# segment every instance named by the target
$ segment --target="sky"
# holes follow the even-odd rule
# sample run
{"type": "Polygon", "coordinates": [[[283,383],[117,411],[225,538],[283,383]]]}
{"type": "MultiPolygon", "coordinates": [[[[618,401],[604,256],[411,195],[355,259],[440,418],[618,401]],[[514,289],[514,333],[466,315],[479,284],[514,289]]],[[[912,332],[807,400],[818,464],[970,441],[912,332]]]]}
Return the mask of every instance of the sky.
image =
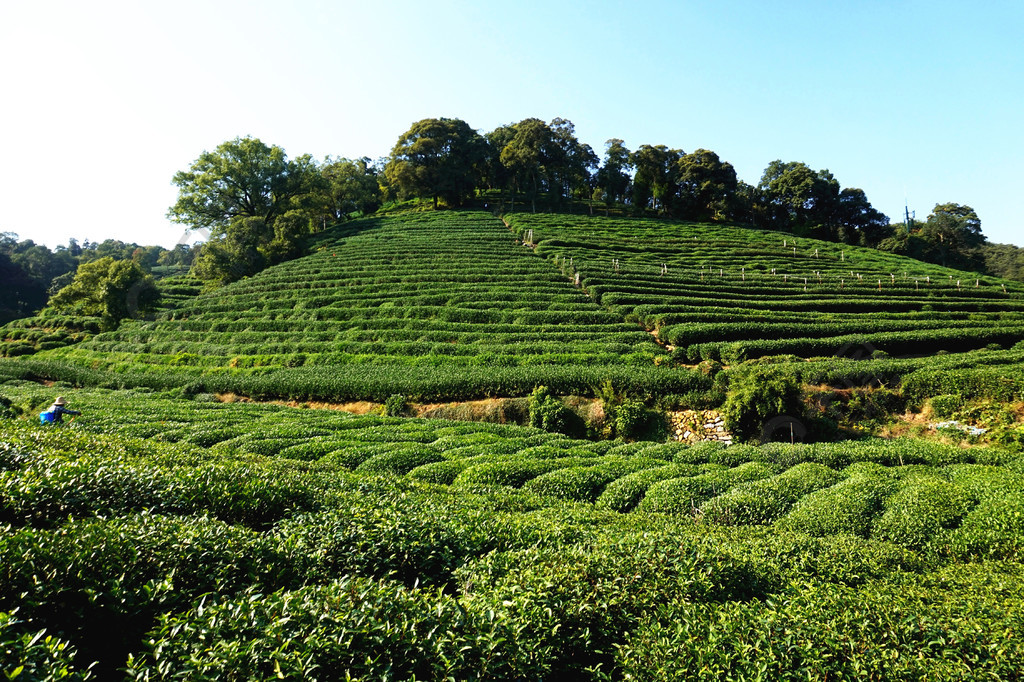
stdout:
{"type": "Polygon", "coordinates": [[[460,118],[482,133],[528,117],[571,119],[578,138],[603,156],[606,140],[620,137],[629,148],[658,143],[681,150],[710,149],[734,166],[740,179],[756,185],[771,160],[796,161],[832,172],[842,186],[862,188],[873,206],[897,222],[906,206],[922,221],[939,202],[974,207],[990,242],[1024,245],[1024,223],[1017,193],[1024,185],[1024,2],[993,0],[714,1],[492,0],[174,0],[42,0],[31,2],[2,1],[0,9],[0,230],[50,246],[106,238],[170,247],[186,237],[185,226],[167,221],[166,212],[178,196],[171,177],[223,142],[248,135],[281,147],[291,156],[383,158],[414,121],[438,117],[460,118]]]}

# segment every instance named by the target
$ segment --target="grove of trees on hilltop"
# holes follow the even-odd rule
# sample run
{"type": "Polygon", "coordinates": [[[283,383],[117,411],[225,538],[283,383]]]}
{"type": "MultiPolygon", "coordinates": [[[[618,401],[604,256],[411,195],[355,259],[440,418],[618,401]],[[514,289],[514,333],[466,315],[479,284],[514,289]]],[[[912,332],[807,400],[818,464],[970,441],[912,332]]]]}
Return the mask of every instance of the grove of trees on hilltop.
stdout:
{"type": "Polygon", "coordinates": [[[514,211],[521,201],[531,210],[577,210],[581,202],[593,213],[595,202],[602,203],[606,214],[647,215],[694,221],[726,221],[844,243],[875,247],[948,266],[980,269],[997,259],[986,259],[979,250],[985,242],[976,213],[968,206],[950,203],[937,205],[924,224],[895,225],[871,204],[863,189],[843,186],[828,169],[815,170],[800,161],[771,161],[756,186],[740,181],[733,166],[711,150],[700,148],[690,152],[660,144],[644,144],[632,151],[617,137],[606,141],[603,159],[577,137],[571,120],[527,118],[481,134],[459,118],[426,118],[412,124],[397,140],[389,157],[374,163],[367,159],[326,159],[320,165],[306,154],[290,161],[282,149],[253,138],[237,138],[201,155],[190,168],[173,176],[180,196],[167,215],[174,221],[212,230],[193,271],[207,280],[230,282],[300,253],[302,237],[342,220],[374,212],[387,201],[430,200],[435,208],[461,206],[485,192],[502,210],[514,211]]]}

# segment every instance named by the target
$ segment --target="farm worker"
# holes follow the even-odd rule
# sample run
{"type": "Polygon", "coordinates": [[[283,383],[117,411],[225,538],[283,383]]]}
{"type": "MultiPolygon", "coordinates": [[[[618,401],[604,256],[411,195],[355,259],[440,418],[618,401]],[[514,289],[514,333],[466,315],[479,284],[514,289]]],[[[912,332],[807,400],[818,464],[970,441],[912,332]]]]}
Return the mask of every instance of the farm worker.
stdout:
{"type": "Polygon", "coordinates": [[[66,402],[65,398],[58,396],[50,407],[39,415],[41,423],[45,424],[50,423],[62,423],[62,417],[66,414],[73,416],[79,416],[81,412],[65,408],[66,402]]]}

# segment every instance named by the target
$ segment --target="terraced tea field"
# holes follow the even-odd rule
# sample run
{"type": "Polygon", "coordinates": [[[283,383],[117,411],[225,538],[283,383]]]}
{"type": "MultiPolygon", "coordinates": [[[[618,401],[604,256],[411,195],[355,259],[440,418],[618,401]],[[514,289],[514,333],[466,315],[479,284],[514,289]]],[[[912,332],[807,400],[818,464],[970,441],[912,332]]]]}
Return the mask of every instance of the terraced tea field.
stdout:
{"type": "Polygon", "coordinates": [[[432,399],[525,394],[542,382],[569,392],[586,392],[608,378],[622,385],[663,387],[667,392],[684,392],[700,386],[703,379],[688,371],[656,372],[655,361],[668,355],[644,329],[595,303],[573,286],[548,262],[520,244],[500,222],[486,213],[429,213],[362,222],[323,235],[311,254],[187,302],[155,322],[131,321],[74,348],[33,358],[35,374],[90,382],[88,370],[104,370],[134,385],[162,387],[200,381],[211,390],[232,390],[249,395],[382,399],[393,393],[432,399]]]}
{"type": "Polygon", "coordinates": [[[8,376],[61,379],[85,385],[186,387],[192,392],[233,392],[254,397],[381,401],[396,393],[421,402],[524,395],[543,383],[559,394],[591,395],[607,381],[619,392],[654,399],[660,396],[709,396],[711,376],[686,368],[707,359],[733,365],[767,356],[818,360],[790,368],[810,381],[844,387],[868,383],[899,384],[913,372],[934,372],[914,383],[916,396],[950,380],[947,369],[959,366],[980,395],[1024,391],[1018,343],[1024,338],[1024,285],[978,277],[871,250],[740,228],[647,220],[609,219],[579,216],[516,214],[506,217],[512,232],[490,214],[470,211],[410,214],[355,222],[319,235],[311,254],[212,292],[188,299],[190,282],[183,280],[169,309],[156,321],[133,320],[76,346],[45,351],[3,369],[8,376]]]}
{"type": "Polygon", "coordinates": [[[135,353],[142,362],[176,361],[212,366],[378,363],[422,364],[495,365],[648,361],[662,350],[635,326],[604,310],[569,285],[546,262],[515,243],[514,238],[487,214],[428,214],[415,218],[369,221],[321,240],[314,255],[280,265],[262,274],[209,294],[180,309],[171,319],[154,324],[133,324],[88,345],[93,353],[135,353]]]}
{"type": "Polygon", "coordinates": [[[664,221],[609,219],[576,216],[515,214],[505,219],[519,236],[537,243],[537,252],[553,261],[603,307],[656,333],[660,342],[678,348],[689,363],[713,358],[729,365],[768,355],[790,354],[805,357],[844,355],[860,358],[879,350],[890,355],[929,355],[940,351],[965,352],[993,345],[1007,348],[1024,339],[1024,287],[1019,283],[982,277],[864,248],[800,238],[781,233],[664,221]]]}
{"type": "MultiPolygon", "coordinates": [[[[389,418],[268,405],[174,399],[148,391],[60,388],[84,414],[62,427],[45,428],[28,419],[0,419],[0,669],[37,677],[62,669],[66,679],[300,678],[488,679],[706,679],[737,678],[1013,679],[1023,667],[1024,464],[1019,452],[906,440],[753,447],[580,441],[520,426],[389,418]]],[[[0,393],[31,414],[52,400],[53,387],[8,380],[0,393]]]]}

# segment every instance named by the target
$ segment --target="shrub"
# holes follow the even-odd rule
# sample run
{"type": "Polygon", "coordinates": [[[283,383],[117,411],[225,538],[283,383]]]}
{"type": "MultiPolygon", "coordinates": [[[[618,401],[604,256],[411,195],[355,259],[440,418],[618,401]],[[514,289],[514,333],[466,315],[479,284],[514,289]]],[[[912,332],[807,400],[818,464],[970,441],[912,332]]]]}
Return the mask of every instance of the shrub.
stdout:
{"type": "Polygon", "coordinates": [[[267,594],[252,592],[233,599],[223,599],[204,604],[180,616],[166,616],[154,634],[150,652],[129,664],[128,679],[270,679],[279,678],[330,680],[357,679],[518,679],[539,677],[541,669],[528,651],[508,646],[505,641],[515,638],[499,623],[478,615],[469,617],[454,599],[429,590],[410,590],[390,582],[347,576],[325,585],[267,594]]]}
{"type": "Polygon", "coordinates": [[[612,672],[614,651],[646,613],[656,610],[668,594],[700,602],[748,598],[766,595],[776,587],[777,576],[761,564],[735,557],[695,538],[657,534],[645,534],[592,547],[579,545],[562,549],[533,549],[487,555],[458,571],[459,582],[471,586],[463,601],[469,614],[488,614],[518,634],[514,647],[529,652],[546,666],[544,679],[588,679],[595,669],[606,675],[612,672]]]}
{"type": "Polygon", "coordinates": [[[393,417],[402,415],[405,411],[407,406],[405,396],[401,394],[392,394],[384,401],[384,415],[393,417]]]}
{"type": "Polygon", "coordinates": [[[526,482],[542,474],[565,466],[557,460],[546,460],[520,459],[516,458],[475,464],[464,470],[457,476],[452,485],[456,487],[471,488],[482,486],[504,486],[516,488],[522,487],[526,482]]]}
{"type": "Polygon", "coordinates": [[[883,501],[897,488],[897,483],[887,470],[876,465],[847,469],[855,472],[846,479],[833,486],[816,491],[800,499],[788,513],[776,522],[776,526],[784,530],[793,530],[816,536],[826,536],[841,533],[850,533],[865,537],[869,535],[875,517],[881,510],[883,501]]]}
{"type": "Polygon", "coordinates": [[[462,471],[472,465],[472,461],[468,459],[457,459],[455,460],[443,460],[420,465],[413,469],[408,474],[409,478],[420,481],[445,485],[451,485],[462,471]]]}
{"type": "Polygon", "coordinates": [[[47,634],[46,630],[40,630],[19,619],[17,610],[10,612],[0,611],[0,672],[6,680],[20,679],[47,682],[62,680],[70,682],[96,679],[90,669],[75,665],[76,651],[66,640],[47,634]]]}
{"type": "Polygon", "coordinates": [[[996,559],[1019,560],[1024,553],[1024,493],[1014,492],[1003,497],[983,502],[966,514],[958,528],[944,533],[935,543],[944,553],[963,559],[996,559]]]}
{"type": "Polygon", "coordinates": [[[578,421],[578,417],[574,420],[575,414],[559,400],[553,396],[547,387],[539,386],[532,392],[528,405],[531,426],[549,431],[561,433],[568,433],[575,426],[574,421],[578,421]]]}
{"type": "MultiPolygon", "coordinates": [[[[667,465],[638,471],[622,477],[608,484],[597,500],[597,505],[623,513],[631,511],[640,503],[650,486],[659,481],[698,475],[707,472],[709,468],[691,464],[669,464],[667,465]]],[[[715,468],[723,468],[715,465],[711,465],[715,468]]]]}
{"type": "Polygon", "coordinates": [[[206,592],[230,593],[256,584],[276,588],[277,581],[288,581],[290,573],[271,540],[255,533],[206,518],[181,518],[143,515],[107,521],[92,520],[69,524],[56,531],[24,529],[1,538],[5,561],[0,573],[0,609],[19,608],[24,617],[73,642],[85,662],[98,661],[100,677],[106,677],[123,664],[128,653],[139,648],[143,633],[156,624],[156,614],[183,607],[206,592]]]}
{"type": "Polygon", "coordinates": [[[653,410],[648,410],[641,400],[626,400],[614,410],[615,437],[627,440],[646,438],[653,440],[664,440],[666,429],[662,415],[653,410]]]}
{"type": "Polygon", "coordinates": [[[871,536],[913,549],[920,549],[930,542],[941,530],[957,526],[970,507],[970,499],[959,486],[938,478],[921,478],[910,482],[886,500],[883,513],[874,524],[871,536]]]}
{"type": "Polygon", "coordinates": [[[716,604],[680,601],[646,618],[619,649],[616,663],[623,679],[643,680],[690,679],[696,680],[741,679],[801,680],[808,679],[1004,679],[1017,677],[1024,658],[1024,646],[1015,638],[1007,639],[1005,633],[1019,627],[1017,612],[1023,605],[1019,567],[977,565],[964,569],[961,576],[949,571],[933,580],[915,575],[858,588],[818,583],[802,584],[770,600],[716,604]],[[932,582],[946,585],[935,593],[932,582]]]}
{"type": "Polygon", "coordinates": [[[759,440],[768,420],[783,415],[797,420],[803,412],[799,385],[791,373],[777,367],[760,365],[736,372],[730,375],[729,390],[722,411],[728,430],[734,437],[744,440],[759,440]]]}
{"type": "Polygon", "coordinates": [[[433,501],[410,495],[392,495],[352,495],[341,498],[339,508],[324,512],[300,515],[279,524],[275,532],[282,545],[289,548],[294,565],[312,582],[324,582],[338,575],[352,573],[368,577],[393,579],[408,585],[444,586],[450,582],[452,572],[470,556],[484,552],[485,542],[499,542],[498,535],[491,537],[480,529],[487,526],[487,519],[475,512],[446,507],[433,501]]]}
{"type": "Polygon", "coordinates": [[[696,515],[700,505],[709,499],[725,492],[738,483],[767,477],[773,473],[771,466],[758,462],[749,462],[734,468],[719,470],[697,476],[660,481],[652,485],[638,507],[641,511],[696,515]]]}
{"type": "Polygon", "coordinates": [[[725,525],[746,525],[771,524],[785,513],[793,503],[816,490],[833,485],[841,478],[840,474],[821,464],[805,463],[794,466],[780,475],[739,485],[705,503],[699,511],[703,522],[725,525]]]}
{"type": "Polygon", "coordinates": [[[443,455],[436,450],[418,443],[402,445],[390,451],[372,456],[360,463],[355,470],[361,473],[389,473],[399,475],[403,475],[422,465],[437,462],[443,459],[443,455]]]}
{"type": "Polygon", "coordinates": [[[951,418],[955,413],[963,408],[964,404],[963,398],[959,395],[953,394],[947,394],[932,397],[928,400],[928,404],[937,418],[951,418]]]}

